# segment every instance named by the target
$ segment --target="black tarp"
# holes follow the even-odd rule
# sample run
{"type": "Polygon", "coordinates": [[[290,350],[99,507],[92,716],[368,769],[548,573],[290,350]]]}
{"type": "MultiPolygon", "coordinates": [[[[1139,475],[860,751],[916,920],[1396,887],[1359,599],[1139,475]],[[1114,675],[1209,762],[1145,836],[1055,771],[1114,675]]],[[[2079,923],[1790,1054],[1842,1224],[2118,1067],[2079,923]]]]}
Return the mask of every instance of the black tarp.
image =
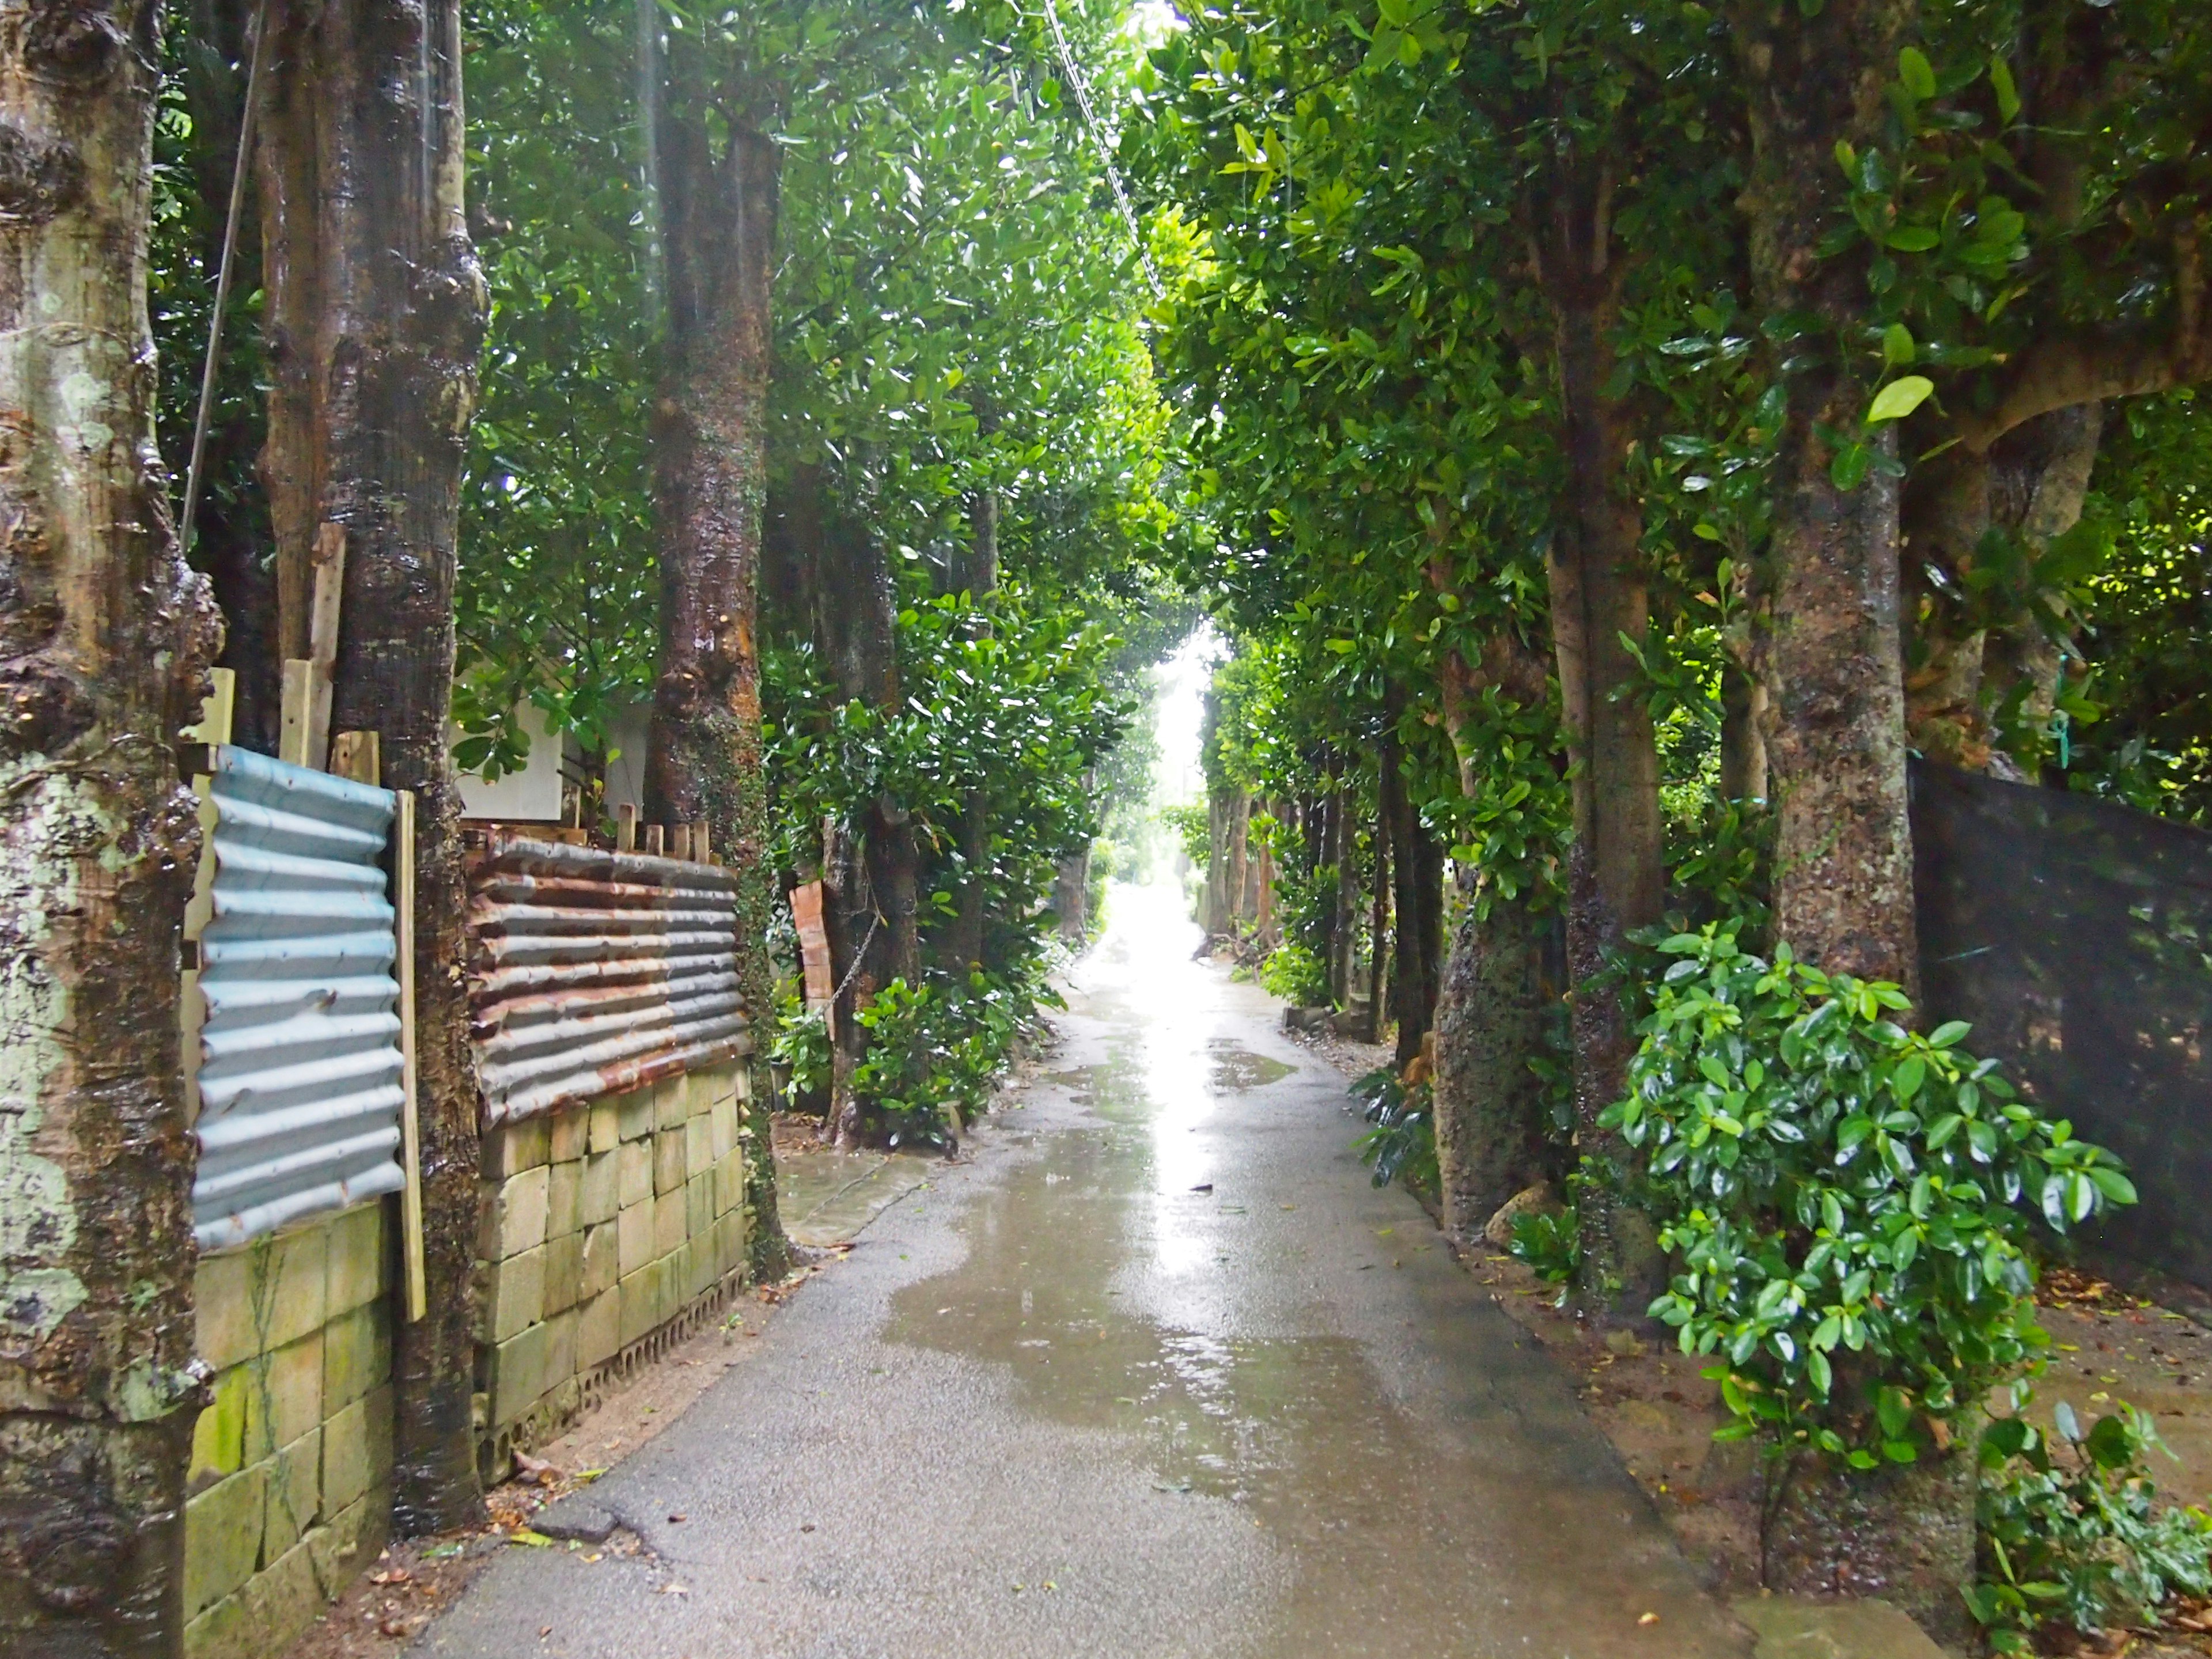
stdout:
{"type": "Polygon", "coordinates": [[[1924,1007],[1930,1024],[1956,1018],[1973,1025],[1962,1047],[1997,1058],[2039,1107],[2124,1158],[2142,1201],[2099,1226],[2096,1243],[2203,1288],[2212,1288],[2212,835],[2102,800],[1915,763],[1911,800],[1924,1007]]]}

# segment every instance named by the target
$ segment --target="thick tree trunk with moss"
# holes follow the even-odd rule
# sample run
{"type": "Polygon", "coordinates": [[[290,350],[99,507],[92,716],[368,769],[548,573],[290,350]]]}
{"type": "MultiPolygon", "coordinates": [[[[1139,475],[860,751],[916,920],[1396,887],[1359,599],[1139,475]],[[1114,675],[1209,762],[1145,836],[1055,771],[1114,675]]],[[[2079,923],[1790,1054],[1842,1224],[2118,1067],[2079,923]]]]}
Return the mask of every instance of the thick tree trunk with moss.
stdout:
{"type": "MultiPolygon", "coordinates": [[[[1444,1230],[1461,1243],[1479,1241],[1489,1218],[1508,1198],[1553,1171],[1543,1091],[1530,1064],[1543,1050],[1545,1009],[1559,993],[1546,974],[1547,921],[1533,911],[1526,894],[1511,900],[1478,890],[1470,893],[1443,969],[1435,1013],[1434,1121],[1444,1230]]],[[[1465,794],[1475,793],[1481,757],[1479,735],[1472,726],[1475,698],[1493,686],[1525,708],[1547,696],[1543,661],[1511,635],[1502,634],[1487,641],[1479,667],[1450,651],[1443,662],[1441,701],[1465,794]]],[[[1431,580],[1444,589],[1443,573],[1432,567],[1431,580]]]]}
{"type": "Polygon", "coordinates": [[[652,67],[666,313],[660,377],[651,422],[653,491],[661,582],[660,641],[644,784],[648,820],[708,823],[714,848],[738,876],[738,979],[757,1030],[746,1138],[751,1271],[763,1280],[783,1276],[790,1260],[776,1206],[763,1036],[775,1000],[765,942],[775,896],[769,862],[757,642],[757,586],[765,495],[765,408],[771,363],[771,289],[781,173],[774,108],[744,75],[716,76],[695,31],[670,31],[668,63],[652,67]]]}
{"type": "Polygon", "coordinates": [[[1524,901],[1492,897],[1486,907],[1473,899],[1467,906],[1443,972],[1435,1013],[1436,1058],[1432,1097],[1444,1230],[1458,1243],[1478,1242],[1489,1218],[1505,1200],[1550,1172],[1542,1086],[1528,1063],[1542,1051],[1547,990],[1543,973],[1543,923],[1524,901]]]}
{"type": "Polygon", "coordinates": [[[1610,164],[1590,159],[1557,167],[1535,243],[1555,325],[1567,483],[1548,562],[1551,618],[1569,754],[1577,763],[1571,784],[1575,835],[1570,859],[1567,929],[1577,1139],[1583,1156],[1597,1164],[1600,1178],[1584,1186],[1578,1202],[1584,1293],[1617,1310],[1639,1316],[1664,1283],[1664,1263],[1650,1220],[1622,1195],[1634,1158],[1615,1133],[1600,1127],[1601,1114],[1623,1094],[1634,1039],[1615,969],[1631,932],[1658,921],[1664,902],[1656,744],[1633,646],[1648,635],[1650,604],[1640,559],[1642,512],[1627,489],[1635,412],[1612,393],[1620,271],[1610,244],[1610,164]]]}
{"type": "MultiPolygon", "coordinates": [[[[1778,811],[1774,933],[1821,967],[1915,985],[1917,972],[1900,634],[1899,495],[1895,479],[1876,466],[1852,489],[1834,481],[1830,434],[1857,433],[1873,393],[1856,344],[1872,315],[1863,252],[1822,259],[1820,240],[1844,216],[1837,143],[1864,149],[1881,143],[1899,52],[1917,22],[1914,0],[1833,0],[1813,17],[1758,0],[1735,9],[1735,35],[1748,92],[1754,163],[1745,192],[1755,296],[1765,316],[1815,318],[1818,333],[1790,349],[1817,362],[1785,380],[1790,401],[1774,471],[1773,530],[1765,584],[1762,675],[1771,691],[1767,747],[1778,811]]],[[[1887,461],[1896,456],[1893,428],[1869,440],[1887,461]]]]}
{"type": "Polygon", "coordinates": [[[0,42],[0,505],[10,531],[0,550],[0,676],[9,714],[0,747],[0,974],[8,1010],[0,1146],[0,1650],[27,1655],[168,1656],[180,1628],[183,1473],[204,1373],[194,1358],[191,1140],[184,1110],[177,1034],[179,924],[200,843],[193,799],[178,777],[172,744],[195,712],[218,641],[214,609],[179,556],[154,434],[155,371],[145,307],[154,88],[155,8],[139,0],[39,3],[14,9],[0,42]]]}
{"type": "MultiPolygon", "coordinates": [[[[1900,636],[1899,489],[1879,468],[1850,490],[1835,483],[1830,434],[1858,432],[1872,392],[1856,354],[1872,313],[1863,252],[1822,259],[1820,239],[1845,217],[1837,144],[1866,149],[1882,141],[1899,52],[1917,28],[1915,0],[1832,0],[1815,15],[1746,0],[1731,15],[1748,98],[1754,161],[1746,191],[1755,296],[1765,316],[1817,319],[1814,332],[1790,348],[1817,361],[1786,380],[1790,404],[1774,470],[1773,526],[1761,644],[1771,702],[1768,737],[1778,816],[1774,933],[1824,968],[1916,985],[1917,945],[1905,776],[1905,691],[1900,636]]],[[[1940,1638],[1964,1637],[1967,1622],[1956,1583],[1973,1561],[1973,1486],[1971,1450],[1932,1463],[1860,1475],[1808,1457],[1773,1493],[1762,1517],[1766,1579],[1772,1589],[1820,1593],[1875,1583],[1940,1638]]],[[[1893,428],[1873,441],[1887,460],[1897,453],[1893,428]]]]}
{"type": "Polygon", "coordinates": [[[395,1522],[415,1534],[469,1523],[481,1516],[471,1408],[475,1375],[473,1270],[482,1157],[465,992],[451,970],[465,952],[466,890],[459,833],[459,802],[445,739],[455,649],[453,605],[460,475],[474,400],[485,289],[465,221],[459,8],[363,0],[348,7],[275,3],[272,92],[259,129],[271,352],[282,394],[273,398],[265,468],[283,486],[274,500],[289,654],[305,654],[305,574],[320,526],[343,528],[347,557],[331,728],[379,731],[384,784],[417,793],[416,1021],[428,1316],[398,1329],[395,1522]]]}

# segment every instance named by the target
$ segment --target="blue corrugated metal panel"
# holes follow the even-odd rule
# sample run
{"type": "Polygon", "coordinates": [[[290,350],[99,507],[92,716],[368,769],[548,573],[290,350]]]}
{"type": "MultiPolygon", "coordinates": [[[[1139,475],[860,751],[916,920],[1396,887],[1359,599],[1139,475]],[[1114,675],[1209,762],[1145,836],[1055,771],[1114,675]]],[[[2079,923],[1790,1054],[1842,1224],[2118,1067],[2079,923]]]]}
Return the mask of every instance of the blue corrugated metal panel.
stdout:
{"type": "Polygon", "coordinates": [[[402,1064],[394,914],[380,862],[396,806],[393,793],[228,746],[214,750],[211,910],[199,938],[198,993],[203,1000],[197,1077],[200,1158],[193,1194],[197,1236],[203,1249],[237,1243],[298,1218],[398,1189],[402,1064]]]}
{"type": "Polygon", "coordinates": [[[580,848],[494,830],[471,863],[471,1006],[476,1056],[489,1123],[520,1118],[726,1060],[750,1051],[748,1023],[738,982],[734,875],[711,865],[580,848]]]}

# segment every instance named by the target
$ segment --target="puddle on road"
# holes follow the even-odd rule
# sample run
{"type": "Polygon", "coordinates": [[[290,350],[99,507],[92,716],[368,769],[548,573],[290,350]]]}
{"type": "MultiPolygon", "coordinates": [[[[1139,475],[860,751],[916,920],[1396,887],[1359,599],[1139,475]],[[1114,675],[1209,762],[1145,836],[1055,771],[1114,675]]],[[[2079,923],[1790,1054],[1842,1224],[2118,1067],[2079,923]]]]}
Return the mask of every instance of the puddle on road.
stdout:
{"type": "Polygon", "coordinates": [[[1261,1087],[1288,1077],[1297,1068],[1289,1064],[1250,1052],[1230,1040],[1217,1038],[1208,1045],[1212,1058],[1212,1085],[1216,1091],[1243,1091],[1261,1087]]]}

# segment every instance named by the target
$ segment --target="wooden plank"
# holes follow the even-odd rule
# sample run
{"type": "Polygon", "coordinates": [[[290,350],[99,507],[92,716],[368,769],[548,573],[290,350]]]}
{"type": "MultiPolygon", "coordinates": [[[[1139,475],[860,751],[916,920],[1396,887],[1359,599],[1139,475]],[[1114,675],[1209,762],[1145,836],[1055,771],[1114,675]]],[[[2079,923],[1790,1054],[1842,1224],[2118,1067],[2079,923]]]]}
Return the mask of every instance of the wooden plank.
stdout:
{"type": "Polygon", "coordinates": [[[665,842],[665,827],[658,823],[646,826],[646,851],[647,854],[657,857],[664,855],[665,842]]]}
{"type": "Polygon", "coordinates": [[[690,823],[680,823],[671,826],[672,845],[670,855],[676,860],[688,861],[691,859],[692,834],[690,823]]]}
{"type": "Polygon", "coordinates": [[[340,524],[326,522],[318,528],[313,555],[313,583],[310,617],[309,659],[312,665],[305,747],[307,758],[299,763],[321,769],[325,766],[337,650],[346,552],[345,528],[340,524]]]}
{"type": "MultiPolygon", "coordinates": [[[[180,1050],[187,1123],[196,1121],[200,1102],[197,1078],[202,1057],[201,1031],[205,1019],[205,1005],[198,991],[198,942],[212,914],[212,892],[216,861],[212,842],[216,817],[210,776],[201,773],[190,781],[198,799],[198,813],[202,838],[192,894],[189,899],[182,932],[185,958],[193,964],[181,969],[179,1012],[180,1050]]],[[[220,667],[211,670],[212,690],[202,702],[200,720],[179,733],[185,741],[217,748],[233,739],[237,679],[234,670],[220,667]]]]}
{"type": "Polygon", "coordinates": [[[424,1255],[418,1106],[418,1071],[416,1030],[415,915],[416,881],[416,796],[413,791],[399,791],[397,796],[394,857],[394,901],[397,915],[397,957],[403,1063],[401,1121],[404,1184],[401,1195],[403,1261],[407,1322],[418,1322],[427,1313],[427,1288],[424,1255]]]}
{"type": "Polygon", "coordinates": [[[712,862],[709,853],[709,831],[708,823],[702,820],[694,822],[690,827],[690,855],[694,861],[704,864],[712,862]]]}
{"type": "Polygon", "coordinates": [[[633,804],[623,803],[617,808],[617,848],[618,851],[628,853],[635,851],[637,833],[637,807],[633,804]]]}
{"type": "Polygon", "coordinates": [[[331,742],[330,771],[335,775],[357,782],[373,785],[380,785],[380,734],[374,730],[342,732],[335,735],[331,742]]]}
{"type": "Polygon", "coordinates": [[[287,659],[283,667],[278,758],[293,765],[307,766],[308,736],[313,665],[307,659],[287,659]]]}

